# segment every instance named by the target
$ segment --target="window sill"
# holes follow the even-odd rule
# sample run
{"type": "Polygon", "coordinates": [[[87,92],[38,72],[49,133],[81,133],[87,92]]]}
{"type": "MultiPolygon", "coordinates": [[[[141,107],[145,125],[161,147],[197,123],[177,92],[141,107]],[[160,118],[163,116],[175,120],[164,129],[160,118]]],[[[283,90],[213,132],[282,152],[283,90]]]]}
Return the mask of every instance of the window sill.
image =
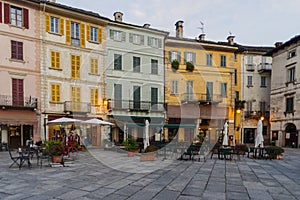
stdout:
{"type": "Polygon", "coordinates": [[[247,85],[248,88],[253,87],[253,85],[247,85]]]}
{"type": "Polygon", "coordinates": [[[50,71],[51,70],[63,71],[63,69],[59,68],[57,68],[49,67],[50,71]]]}
{"type": "Polygon", "coordinates": [[[58,101],[60,102],[56,101],[49,101],[50,104],[63,104],[63,102],[62,102],[58,101]]]}
{"type": "Polygon", "coordinates": [[[97,41],[88,40],[89,43],[98,44],[96,45],[101,44],[99,43],[101,42],[97,41]]]}
{"type": "Polygon", "coordinates": [[[259,86],[262,88],[267,88],[267,86],[259,86]]]}
{"type": "Polygon", "coordinates": [[[95,76],[100,76],[100,74],[90,73],[88,73],[88,75],[95,76]]]}
{"type": "Polygon", "coordinates": [[[15,28],[22,29],[22,30],[27,29],[23,26],[19,26],[11,24],[8,24],[11,29],[11,27],[15,28]]]}
{"type": "Polygon", "coordinates": [[[62,34],[54,32],[49,31],[48,33],[53,35],[60,36],[64,36],[62,34]]]}
{"type": "Polygon", "coordinates": [[[13,62],[17,62],[25,64],[26,62],[23,60],[14,59],[10,58],[9,61],[13,62]]]}

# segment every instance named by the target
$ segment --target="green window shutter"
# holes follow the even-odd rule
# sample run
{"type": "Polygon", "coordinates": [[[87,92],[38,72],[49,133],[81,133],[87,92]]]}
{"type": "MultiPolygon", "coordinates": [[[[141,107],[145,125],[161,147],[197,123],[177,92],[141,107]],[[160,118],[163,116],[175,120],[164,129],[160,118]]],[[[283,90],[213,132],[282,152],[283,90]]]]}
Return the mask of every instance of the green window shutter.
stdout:
{"type": "Polygon", "coordinates": [[[148,36],[148,46],[152,45],[151,44],[151,37],[148,36]]]}
{"type": "Polygon", "coordinates": [[[124,32],[122,32],[122,41],[126,41],[126,33],[124,32]]]}
{"type": "Polygon", "coordinates": [[[144,36],[143,35],[139,36],[141,37],[141,45],[144,45],[144,36]]]}
{"type": "Polygon", "coordinates": [[[132,43],[133,43],[133,34],[131,33],[129,33],[129,42],[132,43]]]}
{"type": "Polygon", "coordinates": [[[114,31],[112,30],[110,30],[110,39],[113,39],[114,37],[114,31]]]}

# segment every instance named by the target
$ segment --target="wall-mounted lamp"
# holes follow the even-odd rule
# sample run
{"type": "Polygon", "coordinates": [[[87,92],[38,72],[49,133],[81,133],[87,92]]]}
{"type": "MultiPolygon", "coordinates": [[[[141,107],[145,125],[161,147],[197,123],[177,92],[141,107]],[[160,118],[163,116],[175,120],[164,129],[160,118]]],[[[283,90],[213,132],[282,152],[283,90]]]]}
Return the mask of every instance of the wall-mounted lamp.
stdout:
{"type": "Polygon", "coordinates": [[[263,122],[264,118],[263,115],[262,117],[261,115],[260,120],[262,120],[263,122]]]}
{"type": "Polygon", "coordinates": [[[241,112],[241,109],[237,109],[236,112],[238,114],[242,113],[241,112]]]}

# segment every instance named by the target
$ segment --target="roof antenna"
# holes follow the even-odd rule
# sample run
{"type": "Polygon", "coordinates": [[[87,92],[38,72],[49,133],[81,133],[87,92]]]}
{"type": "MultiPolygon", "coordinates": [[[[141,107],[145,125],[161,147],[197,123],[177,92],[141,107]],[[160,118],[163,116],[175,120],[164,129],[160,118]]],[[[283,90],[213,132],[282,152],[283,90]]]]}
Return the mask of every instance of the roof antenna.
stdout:
{"type": "Polygon", "coordinates": [[[200,29],[203,35],[204,33],[204,23],[201,21],[200,20],[201,27],[198,27],[198,29],[200,29]]]}

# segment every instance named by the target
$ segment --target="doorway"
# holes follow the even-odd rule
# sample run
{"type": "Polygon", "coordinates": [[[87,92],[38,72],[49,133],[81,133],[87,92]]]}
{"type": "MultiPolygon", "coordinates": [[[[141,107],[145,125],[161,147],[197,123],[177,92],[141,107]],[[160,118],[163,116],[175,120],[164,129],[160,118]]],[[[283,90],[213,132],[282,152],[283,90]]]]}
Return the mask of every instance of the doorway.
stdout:
{"type": "Polygon", "coordinates": [[[293,124],[289,124],[286,126],[285,133],[285,146],[288,147],[298,147],[298,132],[296,126],[293,124]]]}

